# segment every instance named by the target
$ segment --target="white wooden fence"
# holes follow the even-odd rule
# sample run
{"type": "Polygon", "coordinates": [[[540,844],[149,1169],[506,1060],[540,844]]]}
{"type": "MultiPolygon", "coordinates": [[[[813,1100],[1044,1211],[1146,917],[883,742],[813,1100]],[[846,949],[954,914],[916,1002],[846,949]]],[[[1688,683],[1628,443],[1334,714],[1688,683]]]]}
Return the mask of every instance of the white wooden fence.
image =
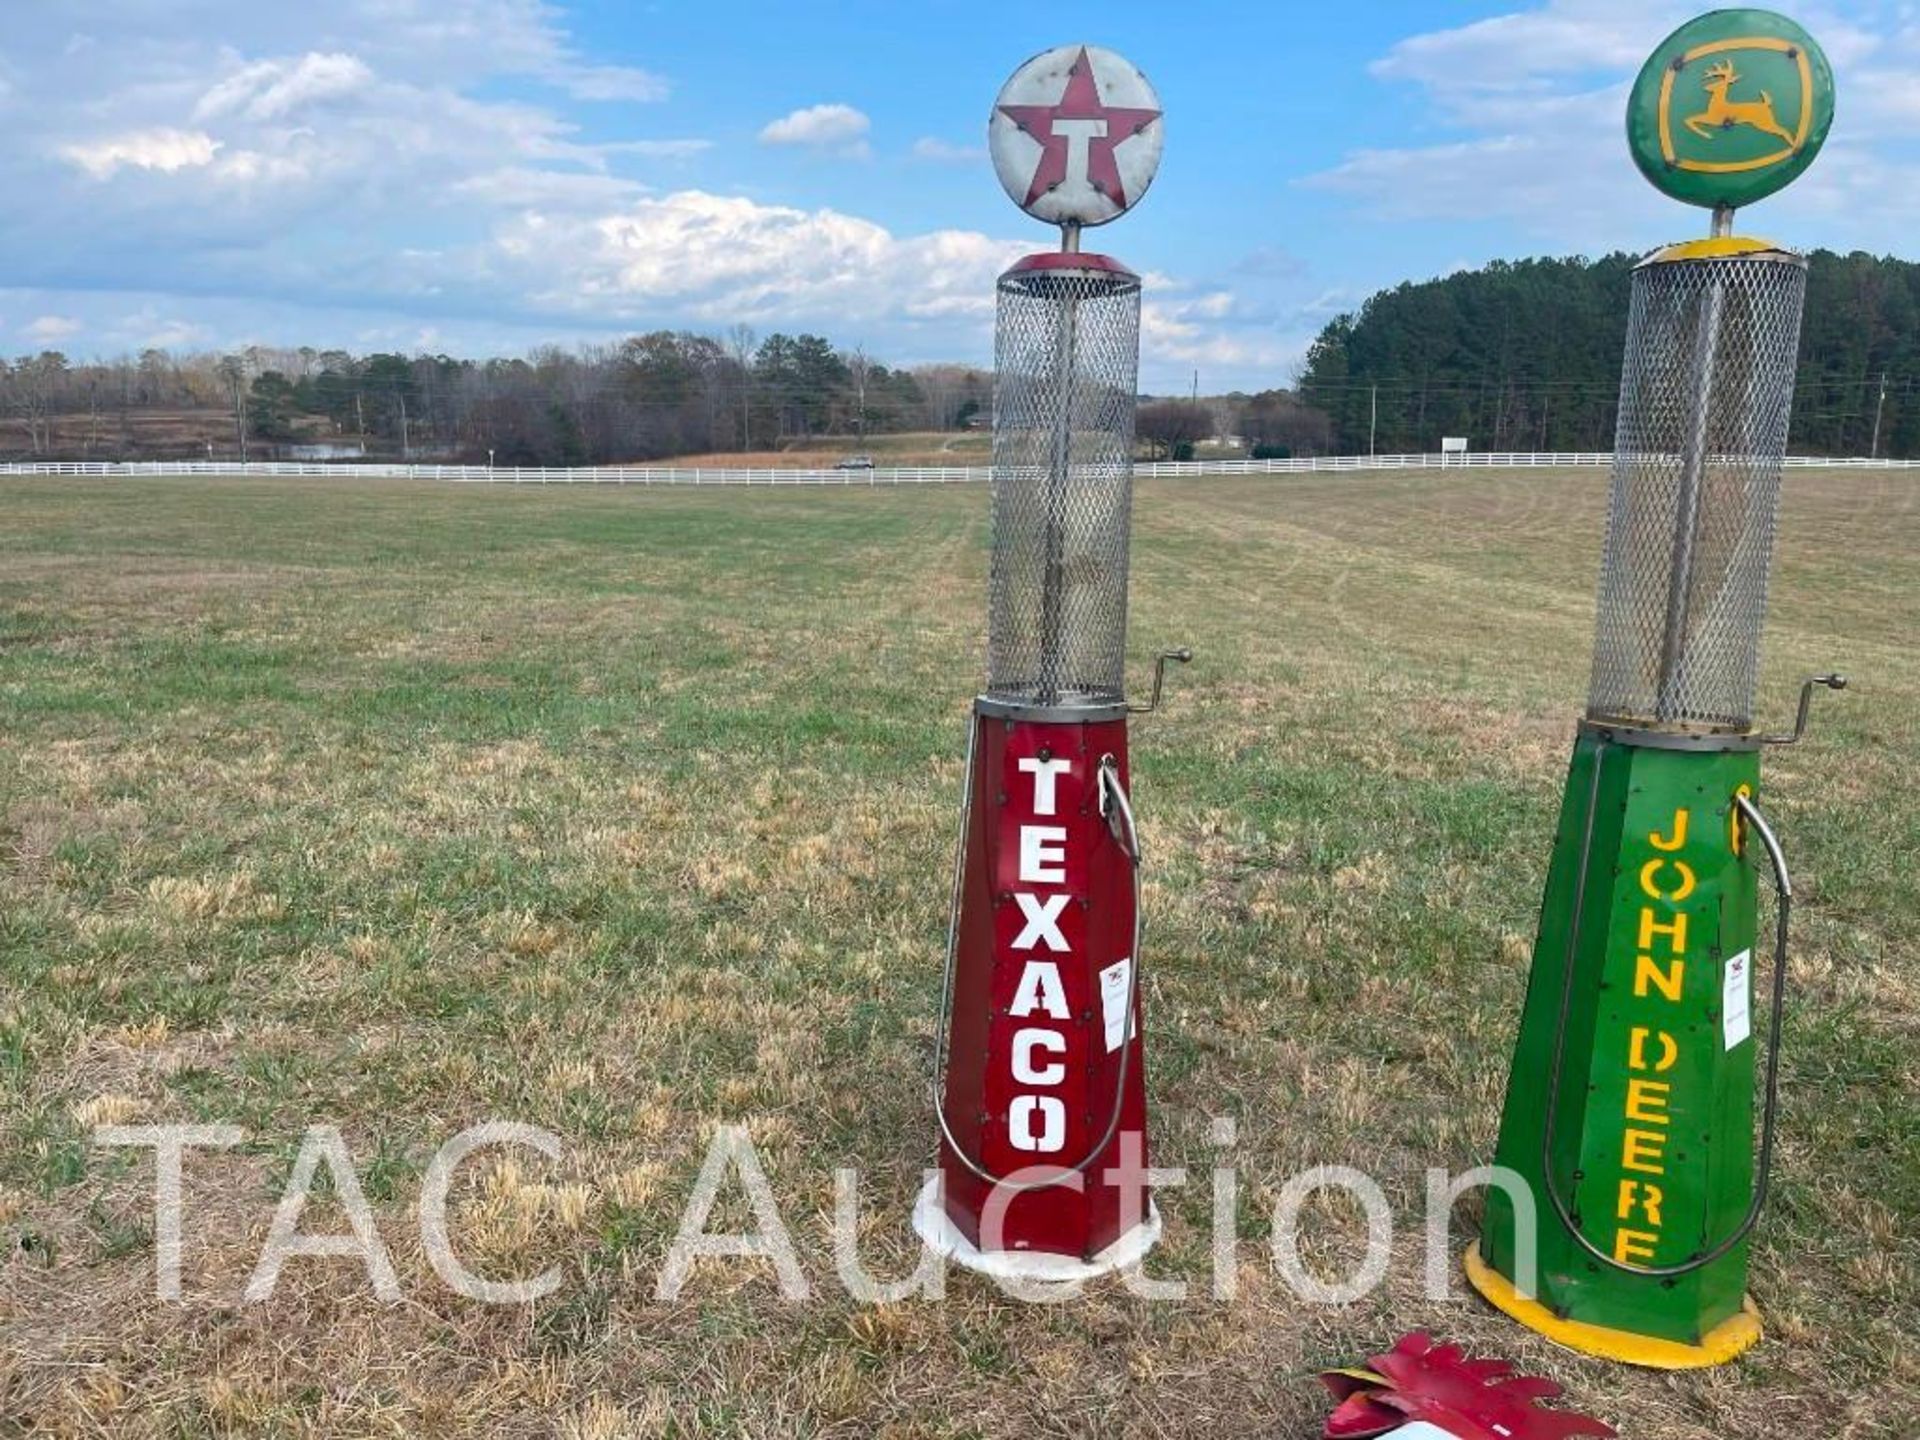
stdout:
{"type": "MultiPolygon", "coordinates": [[[[370,477],[501,484],[744,485],[883,486],[983,482],[991,477],[990,467],[876,467],[871,469],[691,468],[669,466],[593,467],[508,467],[356,462],[240,462],[218,461],[138,462],[39,461],[0,463],[0,475],[54,475],[132,477],[164,475],[370,477]]],[[[1609,452],[1473,452],[1224,461],[1144,462],[1135,466],[1135,475],[1148,478],[1478,468],[1488,469],[1606,467],[1613,461],[1609,452]]],[[[1920,461],[1792,456],[1785,463],[1792,468],[1920,469],[1920,461]]]]}

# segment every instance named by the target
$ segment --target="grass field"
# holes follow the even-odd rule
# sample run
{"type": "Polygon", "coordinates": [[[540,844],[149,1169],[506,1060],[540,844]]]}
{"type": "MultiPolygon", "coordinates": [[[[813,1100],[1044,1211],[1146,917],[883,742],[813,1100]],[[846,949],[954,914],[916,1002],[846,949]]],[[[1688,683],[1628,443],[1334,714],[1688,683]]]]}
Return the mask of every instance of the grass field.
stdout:
{"type": "MultiPolygon", "coordinates": [[[[357,481],[0,480],[0,1432],[155,1435],[1313,1436],[1325,1405],[1309,1371],[1362,1356],[1416,1325],[1529,1362],[1635,1439],[1909,1436],[1920,1422],[1920,878],[1920,483],[1910,476],[1790,474],[1762,709],[1784,719],[1800,673],[1839,666],[1857,688],[1822,705],[1810,744],[1769,756],[1765,799],[1801,880],[1778,1188],[1753,1263],[1769,1339],[1724,1372],[1667,1379],[1586,1362],[1536,1342],[1465,1294],[1430,1302],[1421,1289],[1425,1169],[1489,1160],[1571,728],[1584,696],[1604,472],[1162,481],[1140,487],[1135,533],[1134,652],[1189,642],[1199,656],[1133,741],[1149,867],[1146,991],[1157,1163],[1188,1166],[1196,1183],[1161,1195],[1170,1230],[1155,1272],[1192,1281],[1194,1299],[1153,1305],[1106,1285],[1065,1306],[1024,1306],[955,1271],[945,1301],[860,1307],[835,1282],[826,1239],[837,1165],[862,1169],[865,1263],[890,1276],[913,1266],[907,1214],[934,1136],[927,1093],[964,717],[981,672],[986,491],[976,486],[812,492],[474,488],[357,481]],[[1379,1176],[1404,1223],[1389,1284],[1349,1309],[1307,1308],[1275,1276],[1264,1219],[1284,1178],[1322,1162],[1379,1176]],[[353,1261],[292,1260],[271,1303],[239,1303],[303,1132],[313,1122],[342,1128],[406,1295],[380,1306],[353,1261]],[[748,1125],[816,1292],[786,1305],[761,1262],[705,1261],[673,1304],[653,1285],[715,1125],[748,1125]],[[425,1264],[413,1215],[425,1163],[443,1139],[488,1116],[546,1125],[567,1140],[564,1162],[476,1160],[456,1196],[455,1238],[474,1268],[507,1275],[561,1265],[563,1288],[532,1307],[488,1307],[449,1294],[425,1264]],[[245,1145],[190,1158],[182,1302],[155,1300],[151,1157],[90,1144],[93,1125],[187,1120],[245,1127],[245,1145]],[[1241,1288],[1231,1303],[1207,1299],[1212,1117],[1239,1123],[1241,1288]]],[[[1356,1215],[1331,1206],[1312,1215],[1311,1253],[1335,1265],[1359,1253],[1356,1215]]],[[[338,1228],[338,1208],[316,1200],[304,1228],[338,1228]]]]}

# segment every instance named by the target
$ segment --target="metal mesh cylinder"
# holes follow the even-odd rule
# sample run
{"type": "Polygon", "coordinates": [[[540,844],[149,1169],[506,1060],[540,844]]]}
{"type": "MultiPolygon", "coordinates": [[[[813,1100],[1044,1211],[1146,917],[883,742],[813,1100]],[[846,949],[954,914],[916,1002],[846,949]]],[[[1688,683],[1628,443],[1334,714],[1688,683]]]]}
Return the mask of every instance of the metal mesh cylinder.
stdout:
{"type": "Polygon", "coordinates": [[[1804,258],[1756,244],[1719,242],[1721,253],[1679,246],[1640,265],[1633,278],[1589,701],[1590,718],[1674,730],[1744,731],[1750,727],[1806,281],[1804,258]]]}
{"type": "Polygon", "coordinates": [[[1140,304],[1140,279],[1105,257],[1081,254],[1035,255],[1014,266],[998,282],[995,380],[988,695],[996,700],[1052,707],[1112,704],[1123,700],[1130,518],[1140,304]]]}

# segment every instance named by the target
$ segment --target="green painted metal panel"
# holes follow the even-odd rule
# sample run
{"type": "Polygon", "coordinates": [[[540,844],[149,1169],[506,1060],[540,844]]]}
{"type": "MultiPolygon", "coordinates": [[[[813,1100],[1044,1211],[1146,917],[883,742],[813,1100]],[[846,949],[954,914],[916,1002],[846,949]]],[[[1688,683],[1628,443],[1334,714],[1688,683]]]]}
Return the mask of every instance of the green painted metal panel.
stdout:
{"type": "MultiPolygon", "coordinates": [[[[1539,1300],[1562,1318],[1692,1344],[1743,1305],[1747,1263],[1745,1246],[1682,1278],[1632,1274],[1591,1255],[1568,1233],[1549,1195],[1542,1154],[1556,1035],[1566,994],[1567,1023],[1554,1126],[1552,1180],[1582,1235],[1624,1265],[1673,1266],[1705,1253],[1741,1225],[1753,1188],[1755,1022],[1752,1011],[1757,876],[1733,824],[1733,797],[1758,789],[1758,756],[1752,751],[1709,753],[1630,746],[1583,732],[1573,753],[1502,1126],[1497,1162],[1523,1176],[1538,1201],[1539,1300]],[[1571,994],[1562,987],[1571,945],[1571,994]]],[[[1496,1189],[1489,1194],[1485,1252],[1492,1267],[1516,1283],[1514,1206],[1496,1189]]]]}

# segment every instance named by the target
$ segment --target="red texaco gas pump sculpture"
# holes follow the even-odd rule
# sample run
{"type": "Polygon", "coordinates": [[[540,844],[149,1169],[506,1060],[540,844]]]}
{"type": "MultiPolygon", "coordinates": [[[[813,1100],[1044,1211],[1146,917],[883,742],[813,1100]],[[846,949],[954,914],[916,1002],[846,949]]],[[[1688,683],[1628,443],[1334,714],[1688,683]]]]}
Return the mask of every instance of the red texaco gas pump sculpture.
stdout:
{"type": "Polygon", "coordinates": [[[1140,279],[1114,260],[1080,251],[1080,230],[1124,214],[1150,184],[1162,147],[1160,104],[1144,76],[1116,53],[1078,45],[1035,56],[1008,80],[991,115],[989,137],[997,173],[1018,205],[1063,229],[1062,250],[1023,258],[998,280],[988,687],[973,708],[949,941],[939,1087],[941,1173],[921,1196],[914,1223],[926,1242],[965,1265],[1011,1278],[1082,1278],[1135,1260],[1157,1239],[1158,1218],[1144,1192],[1146,1110],[1139,999],[1139,844],[1129,801],[1127,713],[1123,686],[1140,279]]]}

